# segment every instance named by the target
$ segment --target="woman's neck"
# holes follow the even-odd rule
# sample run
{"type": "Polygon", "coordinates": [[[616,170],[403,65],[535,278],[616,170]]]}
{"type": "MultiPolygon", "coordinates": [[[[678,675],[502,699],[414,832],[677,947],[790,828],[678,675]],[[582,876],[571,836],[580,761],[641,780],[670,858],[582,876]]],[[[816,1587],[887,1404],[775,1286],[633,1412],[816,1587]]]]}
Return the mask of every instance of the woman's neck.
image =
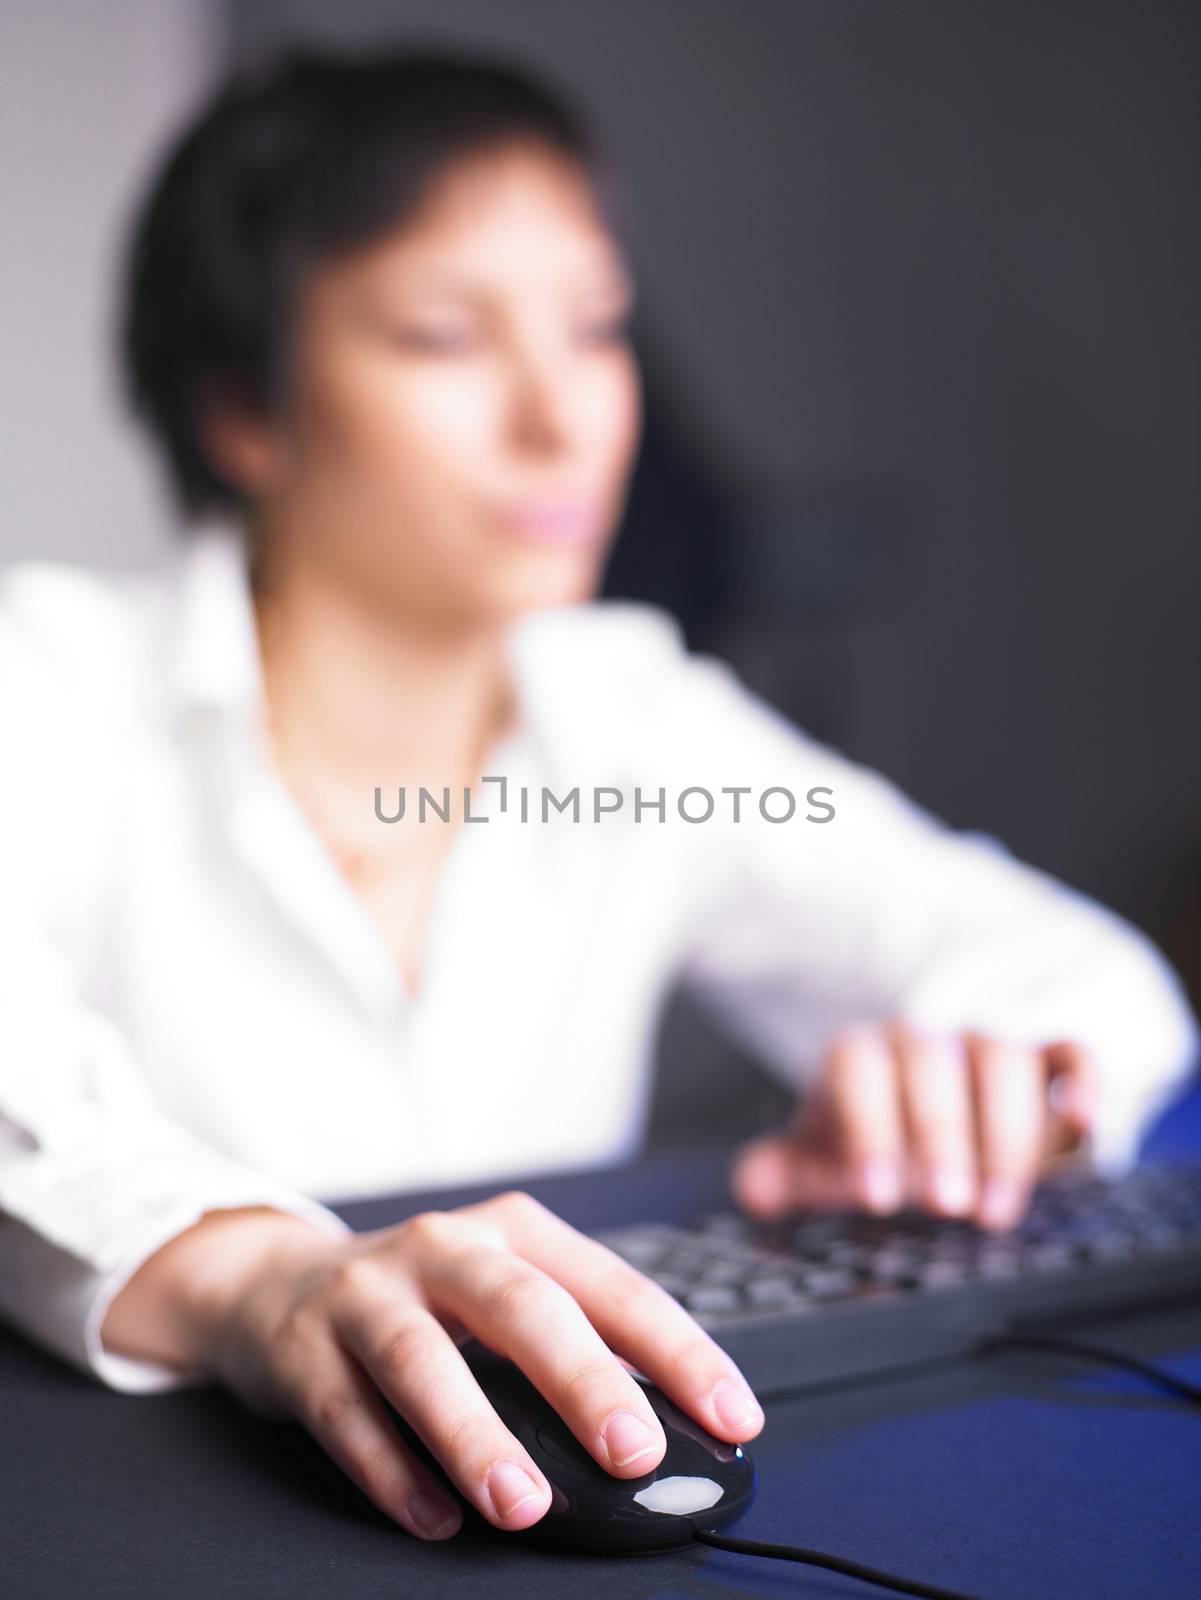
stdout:
{"type": "Polygon", "coordinates": [[[378,612],[323,579],[294,570],[255,590],[254,601],[269,719],[277,757],[349,788],[425,783],[430,789],[472,781],[491,744],[509,725],[515,710],[505,664],[503,626],[459,626],[378,612]]]}

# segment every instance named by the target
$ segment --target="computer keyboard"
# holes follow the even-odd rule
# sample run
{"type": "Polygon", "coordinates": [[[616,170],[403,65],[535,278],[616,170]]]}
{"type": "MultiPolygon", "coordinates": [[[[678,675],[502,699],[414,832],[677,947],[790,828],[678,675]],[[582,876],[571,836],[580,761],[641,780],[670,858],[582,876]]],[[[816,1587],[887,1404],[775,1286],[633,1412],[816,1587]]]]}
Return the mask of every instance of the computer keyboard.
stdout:
{"type": "Polygon", "coordinates": [[[884,1218],[851,1213],[806,1214],[768,1225],[727,1213],[704,1217],[684,1226],[647,1222],[596,1235],[680,1300],[731,1354],[753,1385],[762,1390],[829,1382],[965,1353],[991,1337],[1103,1313],[1201,1295],[1201,1164],[1144,1165],[1115,1180],[1066,1171],[1040,1185],[1021,1224],[1005,1233],[988,1233],[967,1222],[906,1213],[884,1218]]]}

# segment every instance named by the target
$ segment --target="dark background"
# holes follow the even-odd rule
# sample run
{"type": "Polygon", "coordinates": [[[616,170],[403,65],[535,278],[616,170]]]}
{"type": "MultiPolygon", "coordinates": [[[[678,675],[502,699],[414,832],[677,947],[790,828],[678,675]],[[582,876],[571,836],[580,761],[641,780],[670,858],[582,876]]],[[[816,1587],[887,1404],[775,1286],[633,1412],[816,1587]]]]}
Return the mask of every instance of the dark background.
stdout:
{"type": "MultiPolygon", "coordinates": [[[[1195,712],[1201,681],[1201,495],[1201,8],[1187,4],[916,0],[579,0],[441,0],[435,5],[367,0],[263,0],[226,6],[225,60],[242,60],[298,37],[348,43],[436,39],[503,48],[579,91],[617,141],[634,195],[651,433],[609,587],[674,604],[696,643],[731,655],[750,681],[813,731],[888,774],[952,823],[997,834],[1020,855],[1104,900],[1150,931],[1201,991],[1201,745],[1195,712]]],[[[705,1029],[688,1026],[670,1052],[692,1077],[705,1029]]]]}

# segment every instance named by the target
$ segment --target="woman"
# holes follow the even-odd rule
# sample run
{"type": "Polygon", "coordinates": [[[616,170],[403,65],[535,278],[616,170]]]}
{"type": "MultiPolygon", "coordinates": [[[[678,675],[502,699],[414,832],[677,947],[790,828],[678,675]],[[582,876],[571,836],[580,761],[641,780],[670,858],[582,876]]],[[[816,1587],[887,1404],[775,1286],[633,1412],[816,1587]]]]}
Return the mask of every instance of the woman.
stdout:
{"type": "Polygon", "coordinates": [[[321,1200],[617,1159],[637,1148],[655,1011],[673,977],[691,982],[806,1096],[795,1128],[743,1151],[734,1176],[741,1203],[764,1215],[801,1203],[926,1208],[1006,1227],[1052,1152],[1088,1131],[1101,1161],[1121,1161],[1188,1061],[1193,1029],[1171,974],[1132,929],[981,840],[954,836],[874,776],[817,746],[751,698],[718,662],[688,657],[670,618],[648,606],[592,603],[639,437],[639,384],[627,328],[633,288],[611,171],[571,112],[520,74],[463,61],[407,57],[367,63],[304,57],[229,86],[182,141],[155,187],[136,233],[125,336],[129,381],[195,529],[176,559],[128,581],[32,561],[8,570],[0,587],[0,727],[12,758],[2,801],[6,1000],[0,1027],[0,1287],[11,1319],[115,1388],[147,1390],[214,1375],[254,1404],[295,1413],[377,1505],[418,1537],[453,1535],[461,1510],[388,1425],[384,1397],[413,1424],[463,1495],[497,1528],[525,1528],[548,1509],[549,1486],[485,1401],[456,1348],[468,1331],[516,1359],[606,1470],[626,1477],[654,1467],[665,1440],[619,1354],[727,1441],[753,1438],[763,1415],[732,1363],[665,1293],[519,1193],[356,1238],[321,1200]]]}

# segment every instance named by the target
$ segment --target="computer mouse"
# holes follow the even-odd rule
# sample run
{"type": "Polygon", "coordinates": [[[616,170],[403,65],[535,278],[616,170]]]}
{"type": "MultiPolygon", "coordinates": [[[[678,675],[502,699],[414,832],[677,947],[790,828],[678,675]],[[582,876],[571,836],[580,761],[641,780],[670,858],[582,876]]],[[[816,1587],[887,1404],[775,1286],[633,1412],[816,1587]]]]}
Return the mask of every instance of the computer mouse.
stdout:
{"type": "Polygon", "coordinates": [[[546,1477],[552,1489],[552,1504],[545,1516],[527,1530],[503,1534],[503,1538],[590,1553],[643,1553],[678,1548],[692,1542],[695,1530],[712,1531],[740,1516],[751,1505],[757,1485],[753,1463],[742,1447],[717,1439],[640,1374],[633,1373],[665,1429],[667,1445],[663,1459],[651,1473],[624,1480],[605,1471],[579,1442],[553,1408],[516,1365],[475,1342],[462,1352],[492,1405],[546,1477]]]}

